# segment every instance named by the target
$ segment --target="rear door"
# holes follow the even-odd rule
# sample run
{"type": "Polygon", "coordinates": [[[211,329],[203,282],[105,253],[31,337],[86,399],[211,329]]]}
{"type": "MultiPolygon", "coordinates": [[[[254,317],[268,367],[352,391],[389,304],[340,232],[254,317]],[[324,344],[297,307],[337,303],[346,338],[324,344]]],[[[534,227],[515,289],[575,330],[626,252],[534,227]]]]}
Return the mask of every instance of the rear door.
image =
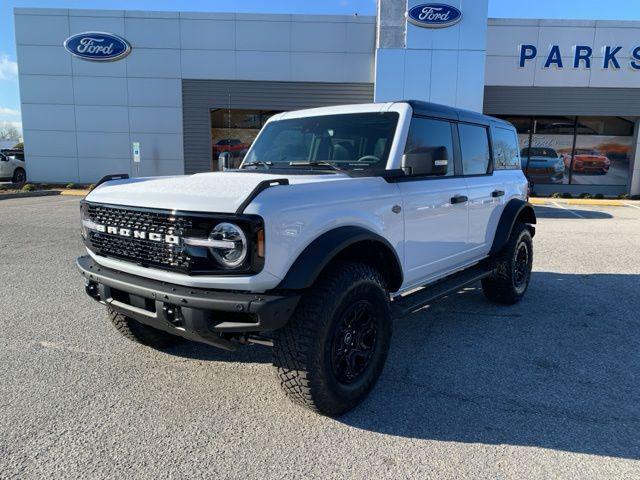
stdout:
{"type": "Polygon", "coordinates": [[[467,190],[464,178],[456,175],[455,156],[455,124],[447,120],[413,117],[405,149],[405,154],[427,154],[445,149],[448,159],[447,173],[436,175],[408,175],[400,178],[398,184],[402,198],[405,224],[405,285],[417,285],[453,269],[460,264],[467,248],[468,213],[466,200],[467,190]]]}
{"type": "Polygon", "coordinates": [[[466,254],[466,260],[472,260],[479,259],[487,255],[490,249],[499,218],[501,214],[504,200],[505,186],[498,182],[493,173],[493,159],[490,146],[490,131],[488,126],[462,122],[458,124],[462,162],[462,169],[468,192],[468,206],[469,210],[468,235],[469,248],[466,254]]]}

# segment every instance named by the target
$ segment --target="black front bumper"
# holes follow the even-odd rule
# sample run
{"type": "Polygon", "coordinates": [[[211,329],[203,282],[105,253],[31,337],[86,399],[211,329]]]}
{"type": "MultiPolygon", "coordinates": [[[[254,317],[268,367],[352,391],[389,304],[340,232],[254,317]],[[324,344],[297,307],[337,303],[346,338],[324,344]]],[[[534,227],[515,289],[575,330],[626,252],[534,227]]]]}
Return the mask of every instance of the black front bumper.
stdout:
{"type": "Polygon", "coordinates": [[[89,296],[120,313],[152,327],[193,340],[232,350],[235,346],[228,338],[230,334],[272,331],[284,326],[292,314],[300,298],[297,293],[263,294],[204,289],[180,286],[125,273],[99,265],[89,256],[82,256],[75,261],[86,282],[86,291],[89,296]]]}

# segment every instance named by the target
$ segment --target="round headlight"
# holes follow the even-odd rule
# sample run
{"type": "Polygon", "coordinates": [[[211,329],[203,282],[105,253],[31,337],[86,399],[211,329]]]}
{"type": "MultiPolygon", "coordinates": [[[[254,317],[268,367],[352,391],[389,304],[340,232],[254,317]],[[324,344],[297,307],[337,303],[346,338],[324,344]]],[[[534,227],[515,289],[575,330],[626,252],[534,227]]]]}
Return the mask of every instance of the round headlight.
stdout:
{"type": "Polygon", "coordinates": [[[214,227],[208,239],[216,242],[217,246],[212,246],[209,250],[216,260],[225,268],[233,268],[239,266],[245,260],[247,253],[247,242],[246,237],[241,228],[236,225],[229,223],[220,223],[214,227]]]}

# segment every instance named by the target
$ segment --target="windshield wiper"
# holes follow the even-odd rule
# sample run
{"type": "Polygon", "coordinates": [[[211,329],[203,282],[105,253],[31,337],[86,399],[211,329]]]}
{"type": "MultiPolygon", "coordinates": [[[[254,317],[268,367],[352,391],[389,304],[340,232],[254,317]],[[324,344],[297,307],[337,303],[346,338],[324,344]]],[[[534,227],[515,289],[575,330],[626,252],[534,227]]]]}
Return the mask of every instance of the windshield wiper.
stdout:
{"type": "Polygon", "coordinates": [[[339,172],[344,173],[349,176],[352,176],[348,170],[341,167],[333,163],[325,161],[292,161],[288,163],[291,166],[325,166],[329,167],[334,170],[339,172]]]}
{"type": "Polygon", "coordinates": [[[243,168],[251,166],[257,167],[258,166],[263,166],[267,168],[265,169],[270,169],[273,164],[271,161],[265,161],[258,160],[247,163],[244,163],[242,166],[243,168]]]}

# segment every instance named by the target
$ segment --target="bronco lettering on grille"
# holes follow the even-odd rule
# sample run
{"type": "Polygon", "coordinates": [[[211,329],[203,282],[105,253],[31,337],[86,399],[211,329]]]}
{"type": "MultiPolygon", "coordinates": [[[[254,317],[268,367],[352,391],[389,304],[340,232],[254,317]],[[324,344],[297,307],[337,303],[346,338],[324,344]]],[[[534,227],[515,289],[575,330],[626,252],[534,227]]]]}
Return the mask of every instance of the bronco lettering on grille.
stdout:
{"type": "Polygon", "coordinates": [[[180,242],[180,237],[170,234],[163,234],[152,232],[141,231],[98,224],[95,224],[95,230],[98,232],[105,233],[137,239],[147,239],[156,242],[163,242],[169,244],[178,245],[180,242]]]}

